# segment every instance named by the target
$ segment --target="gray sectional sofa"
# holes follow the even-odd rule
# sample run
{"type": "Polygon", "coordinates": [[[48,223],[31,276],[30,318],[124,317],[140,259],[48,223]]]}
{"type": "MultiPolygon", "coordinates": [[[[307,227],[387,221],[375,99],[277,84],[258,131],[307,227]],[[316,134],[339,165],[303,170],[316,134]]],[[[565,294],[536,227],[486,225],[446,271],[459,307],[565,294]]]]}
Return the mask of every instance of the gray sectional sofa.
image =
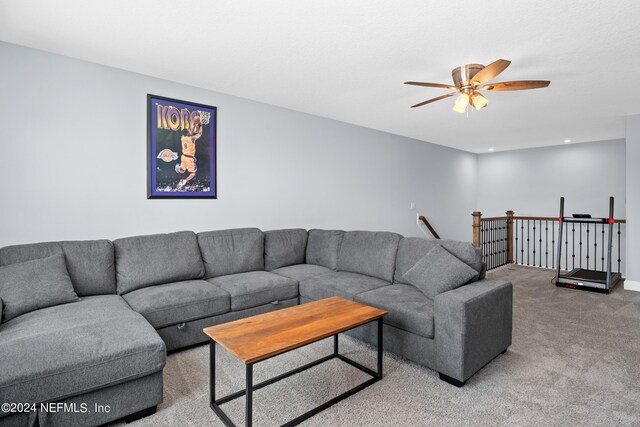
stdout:
{"type": "MultiPolygon", "coordinates": [[[[0,412],[1,425],[97,425],[121,418],[133,419],[153,413],[162,399],[162,374],[167,352],[207,341],[202,328],[335,295],[389,310],[385,323],[385,349],[439,372],[442,379],[459,386],[511,344],[512,284],[485,279],[480,252],[469,243],[411,238],[385,232],[290,229],[263,232],[255,227],[202,233],[184,232],[124,238],[113,241],[51,242],[0,248],[0,276],[3,268],[63,254],[67,270],[77,297],[73,302],[37,308],[6,321],[11,306],[7,303],[0,327],[0,402],[63,402],[77,411],[0,412]],[[405,274],[436,246],[441,246],[472,269],[474,277],[463,286],[429,297],[406,281],[405,274]],[[95,403],[109,406],[110,412],[92,411],[95,403]],[[92,410],[82,413],[82,403],[92,410]]],[[[375,330],[366,326],[351,331],[352,336],[375,344],[375,330]]]]}

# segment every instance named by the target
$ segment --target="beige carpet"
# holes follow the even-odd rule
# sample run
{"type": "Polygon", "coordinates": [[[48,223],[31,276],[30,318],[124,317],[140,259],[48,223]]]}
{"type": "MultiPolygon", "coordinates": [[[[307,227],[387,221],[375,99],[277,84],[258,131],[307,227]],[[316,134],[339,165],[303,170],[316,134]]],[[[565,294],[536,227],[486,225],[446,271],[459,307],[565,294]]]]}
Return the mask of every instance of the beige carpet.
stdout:
{"type": "MultiPolygon", "coordinates": [[[[597,425],[601,426],[640,425],[640,293],[624,291],[620,285],[610,296],[558,288],[550,284],[553,272],[523,267],[504,267],[490,273],[490,277],[509,278],[514,284],[514,320],[513,343],[506,354],[500,356],[470,379],[464,388],[458,389],[439,380],[435,372],[386,354],[384,379],[305,422],[306,426],[463,426],[529,425],[552,426],[597,425]]],[[[366,379],[366,375],[342,362],[333,360],[254,393],[254,426],[279,425],[366,379]]],[[[208,407],[208,346],[204,345],[169,355],[164,374],[164,401],[156,414],[130,425],[135,426],[218,426],[223,425],[208,407]]],[[[255,382],[263,380],[330,353],[333,342],[326,340],[255,365],[255,382]]],[[[218,355],[218,389],[223,394],[243,388],[244,367],[220,348],[218,355]]],[[[369,366],[375,366],[375,349],[347,337],[341,337],[342,352],[369,366]]],[[[236,424],[244,425],[244,398],[222,406],[236,424]]]]}

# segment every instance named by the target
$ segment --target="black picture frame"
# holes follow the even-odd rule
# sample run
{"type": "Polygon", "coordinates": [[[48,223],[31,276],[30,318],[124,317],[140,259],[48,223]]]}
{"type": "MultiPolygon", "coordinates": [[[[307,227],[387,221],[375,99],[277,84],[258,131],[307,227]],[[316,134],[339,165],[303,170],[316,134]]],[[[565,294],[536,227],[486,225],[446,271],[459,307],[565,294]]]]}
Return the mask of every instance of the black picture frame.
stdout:
{"type": "Polygon", "coordinates": [[[217,199],[217,107],[157,95],[147,94],[147,199],[217,199]]]}

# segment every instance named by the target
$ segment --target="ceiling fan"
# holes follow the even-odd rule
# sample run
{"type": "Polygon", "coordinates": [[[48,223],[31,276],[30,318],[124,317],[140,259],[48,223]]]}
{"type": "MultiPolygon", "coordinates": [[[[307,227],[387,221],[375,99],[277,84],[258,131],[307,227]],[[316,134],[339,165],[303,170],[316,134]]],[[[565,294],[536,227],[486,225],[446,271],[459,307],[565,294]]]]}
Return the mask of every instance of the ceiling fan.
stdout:
{"type": "Polygon", "coordinates": [[[502,58],[486,66],[479,64],[468,64],[452,69],[453,85],[419,82],[406,82],[404,84],[449,89],[455,91],[414,105],[410,108],[418,107],[459,94],[455,102],[453,110],[460,113],[464,113],[468,106],[477,110],[487,106],[488,101],[479,91],[513,91],[548,87],[551,81],[541,80],[528,80],[487,83],[495,78],[507,68],[511,62],[502,58]]]}

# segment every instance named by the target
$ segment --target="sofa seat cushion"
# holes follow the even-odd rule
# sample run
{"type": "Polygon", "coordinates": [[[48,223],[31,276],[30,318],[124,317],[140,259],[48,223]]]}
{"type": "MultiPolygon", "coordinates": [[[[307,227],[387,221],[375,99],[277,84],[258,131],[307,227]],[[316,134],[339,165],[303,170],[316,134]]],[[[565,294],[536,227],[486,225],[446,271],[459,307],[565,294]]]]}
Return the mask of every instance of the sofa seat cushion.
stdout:
{"type": "Polygon", "coordinates": [[[156,329],[198,319],[212,316],[230,311],[230,295],[226,291],[203,280],[190,280],[154,286],[137,290],[122,296],[132,309],[143,315],[156,329]]]}
{"type": "Polygon", "coordinates": [[[287,300],[298,296],[298,281],[293,279],[269,272],[263,271],[251,272],[222,276],[206,280],[229,293],[231,298],[231,311],[241,310],[266,304],[276,301],[287,300]]]}
{"type": "Polygon", "coordinates": [[[300,296],[314,300],[318,300],[334,296],[339,296],[353,301],[356,295],[374,289],[389,285],[390,283],[380,279],[356,273],[342,272],[332,272],[307,279],[300,280],[300,296]]]}
{"type": "Polygon", "coordinates": [[[78,302],[50,307],[25,314],[0,326],[0,360],[2,364],[0,371],[0,402],[28,402],[57,401],[67,397],[125,382],[163,370],[166,357],[165,345],[151,325],[139,314],[132,310],[121,297],[114,295],[84,297],[78,302]]]}
{"type": "Polygon", "coordinates": [[[280,268],[272,271],[274,273],[287,277],[300,281],[311,278],[327,274],[333,273],[333,270],[322,266],[310,264],[299,264],[280,268]]]}
{"type": "Polygon", "coordinates": [[[428,338],[433,338],[434,334],[434,309],[433,302],[428,298],[418,289],[410,285],[399,284],[395,283],[394,284],[356,295],[356,301],[382,309],[387,310],[390,314],[384,318],[383,322],[390,325],[408,332],[428,338]]]}

